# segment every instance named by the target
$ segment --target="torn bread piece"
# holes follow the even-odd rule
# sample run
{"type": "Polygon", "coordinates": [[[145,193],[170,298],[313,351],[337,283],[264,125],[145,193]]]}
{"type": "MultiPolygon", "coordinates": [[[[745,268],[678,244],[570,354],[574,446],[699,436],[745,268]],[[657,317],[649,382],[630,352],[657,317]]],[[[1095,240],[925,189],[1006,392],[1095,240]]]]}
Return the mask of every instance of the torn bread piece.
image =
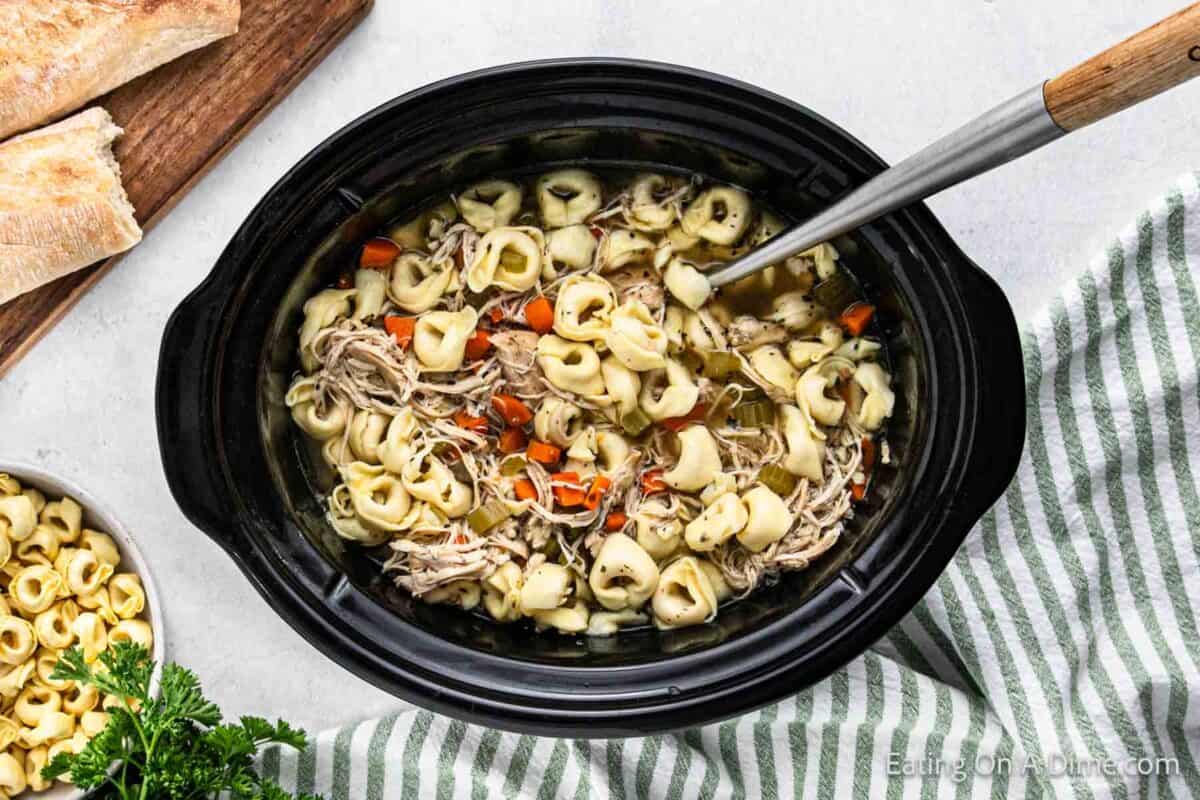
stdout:
{"type": "Polygon", "coordinates": [[[179,56],[236,32],[240,16],[240,0],[4,0],[0,0],[0,139],[59,118],[95,98],[179,56]]]}
{"type": "Polygon", "coordinates": [[[55,279],[127,249],[139,242],[142,234],[121,182],[120,169],[110,146],[121,131],[104,108],[93,107],[60,122],[0,144],[0,304],[55,279]]]}

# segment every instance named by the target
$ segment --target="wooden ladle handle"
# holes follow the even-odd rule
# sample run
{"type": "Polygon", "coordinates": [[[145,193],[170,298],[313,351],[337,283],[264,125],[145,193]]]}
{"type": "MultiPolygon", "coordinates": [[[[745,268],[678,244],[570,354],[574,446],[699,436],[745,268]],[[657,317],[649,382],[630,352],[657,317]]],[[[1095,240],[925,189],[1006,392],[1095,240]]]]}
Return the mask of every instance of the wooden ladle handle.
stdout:
{"type": "Polygon", "coordinates": [[[1056,123],[1066,131],[1073,131],[1100,120],[1200,75],[1200,3],[1199,1],[1051,80],[1044,85],[1044,97],[1047,109],[1056,123]]]}

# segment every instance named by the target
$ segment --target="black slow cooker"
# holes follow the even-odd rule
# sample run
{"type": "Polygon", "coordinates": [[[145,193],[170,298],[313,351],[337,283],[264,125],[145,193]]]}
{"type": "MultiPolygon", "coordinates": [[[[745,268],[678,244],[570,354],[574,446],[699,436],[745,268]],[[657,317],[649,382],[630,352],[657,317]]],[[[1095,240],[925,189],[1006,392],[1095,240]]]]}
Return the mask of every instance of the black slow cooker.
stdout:
{"type": "Polygon", "coordinates": [[[387,220],[483,176],[529,172],[569,164],[695,172],[744,187],[776,210],[801,220],[885,168],[885,163],[841,129],[802,106],[734,80],[679,67],[610,59],[584,59],[504,66],[443,81],[384,104],[326,140],[276,184],[243,224],[208,277],[177,309],[167,325],[160,358],[156,409],[164,466],[172,492],[187,516],[230,554],[273,609],[330,658],[363,678],[413,703],[472,722],[524,732],[595,737],[638,735],[706,723],[744,712],[809,686],[864,650],[913,607],[941,573],[976,520],[999,497],[1015,472],[1024,437],[1022,361],[1013,313],[1000,288],[960,251],[924,205],[904,209],[835,242],[878,306],[899,392],[889,430],[892,463],[880,470],[847,535],[814,565],[723,609],[711,624],[675,631],[637,630],[606,638],[570,637],[497,623],[459,609],[416,602],[380,574],[377,560],[336,536],[324,520],[321,482],[282,401],[294,370],[302,302],[351,263],[361,242],[387,220]]]}

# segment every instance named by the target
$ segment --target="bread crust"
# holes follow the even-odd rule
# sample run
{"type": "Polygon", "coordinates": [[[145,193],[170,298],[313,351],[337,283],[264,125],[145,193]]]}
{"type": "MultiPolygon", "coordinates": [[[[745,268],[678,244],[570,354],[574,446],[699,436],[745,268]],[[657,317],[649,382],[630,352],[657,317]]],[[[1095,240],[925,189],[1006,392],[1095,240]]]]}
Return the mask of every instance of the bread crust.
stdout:
{"type": "Polygon", "coordinates": [[[120,131],[104,108],[94,107],[60,122],[0,144],[0,304],[62,276],[132,247],[141,239],[141,232],[121,182],[120,170],[110,146],[120,131]]]}
{"type": "Polygon", "coordinates": [[[59,118],[95,98],[164,63],[236,31],[240,17],[240,0],[0,0],[0,139],[59,118]]]}

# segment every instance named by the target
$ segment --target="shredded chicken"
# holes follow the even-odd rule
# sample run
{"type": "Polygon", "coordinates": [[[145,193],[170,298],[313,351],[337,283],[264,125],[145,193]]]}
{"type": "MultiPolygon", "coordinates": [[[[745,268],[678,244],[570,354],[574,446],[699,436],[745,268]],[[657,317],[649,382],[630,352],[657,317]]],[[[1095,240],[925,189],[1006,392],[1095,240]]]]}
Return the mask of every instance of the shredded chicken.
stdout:
{"type": "MultiPolygon", "coordinates": [[[[541,295],[554,305],[563,282],[574,275],[597,273],[610,234],[647,236],[654,245],[642,263],[604,274],[620,302],[644,302],[658,326],[665,322],[667,299],[661,271],[677,240],[664,234],[666,226],[678,231],[688,204],[700,194],[697,182],[666,177],[619,192],[584,220],[597,239],[590,264],[585,254],[569,269],[543,262],[526,291],[491,288],[480,295],[469,292],[460,278],[436,302],[434,309],[455,311],[472,305],[487,345],[452,372],[424,371],[410,342],[399,343],[382,321],[397,308],[385,297],[375,315],[337,316],[308,339],[308,385],[317,414],[354,420],[324,442],[323,455],[341,469],[343,481],[332,492],[331,512],[362,527],[347,527],[345,536],[388,545],[385,571],[417,598],[460,581],[481,581],[512,561],[527,578],[540,564],[560,564],[586,585],[591,566],[614,531],[637,538],[640,518],[672,525],[694,521],[724,491],[743,495],[766,482],[763,468],[784,463],[791,453],[778,415],[749,428],[732,408],[766,395],[772,402],[795,406],[798,398],[757,372],[746,353],[762,345],[782,343],[813,332],[796,320],[812,311],[806,294],[791,304],[793,326],[730,310],[742,306],[720,300],[685,318],[683,352],[668,354],[688,366],[705,424],[719,453],[721,473],[704,491],[685,492],[647,482],[650,471],[667,472],[679,466],[681,443],[673,425],[653,424],[637,437],[624,431],[617,392],[580,396],[550,382],[537,363],[538,333],[525,327],[527,306],[541,295]],[[526,440],[534,438],[535,425],[522,423],[518,443],[501,453],[499,433],[514,427],[493,400],[500,393],[521,399],[531,415],[547,398],[568,401],[584,433],[555,427],[559,458],[551,467],[527,457],[526,440]],[[364,469],[369,478],[385,473],[369,501],[385,507],[390,502],[387,475],[413,490],[402,521],[381,522],[377,529],[356,507],[347,476],[364,469]],[[714,352],[734,355],[742,367],[727,377],[706,378],[698,365],[714,352]],[[403,476],[385,470],[363,452],[386,445],[403,454],[403,476]],[[603,435],[621,435],[620,463],[602,463],[598,442],[603,435]],[[417,493],[426,474],[453,477],[443,494],[417,493]],[[598,485],[597,475],[607,482],[596,499],[563,501],[562,494],[598,485]],[[495,523],[468,522],[470,515],[486,508],[501,509],[495,523]],[[411,431],[393,428],[410,411],[411,431]],[[456,490],[469,499],[448,510],[456,490]]],[[[870,476],[863,443],[873,437],[859,425],[854,404],[839,424],[820,427],[825,446],[821,482],[799,479],[783,501],[794,520],[784,536],[755,554],[732,537],[714,550],[696,554],[715,564],[734,593],[743,596],[787,571],[804,569],[838,542],[854,512],[854,498],[870,476]]],[[[479,255],[481,233],[465,221],[431,225],[423,248],[431,262],[462,273],[479,255]]],[[[750,245],[693,247],[685,234],[682,246],[692,254],[730,257],[750,245]]],[[[538,213],[528,204],[509,225],[539,225],[538,213]]],[[[602,359],[616,354],[603,338],[590,343],[602,359]]],[[[893,460],[886,441],[880,440],[879,464],[893,460]]],[[[806,261],[796,283],[803,284],[814,267],[806,261]]],[[[634,385],[637,402],[649,409],[645,392],[634,385]]],[[[659,560],[665,566],[684,549],[659,560]]],[[[660,402],[666,385],[649,399],[660,402]]]]}

